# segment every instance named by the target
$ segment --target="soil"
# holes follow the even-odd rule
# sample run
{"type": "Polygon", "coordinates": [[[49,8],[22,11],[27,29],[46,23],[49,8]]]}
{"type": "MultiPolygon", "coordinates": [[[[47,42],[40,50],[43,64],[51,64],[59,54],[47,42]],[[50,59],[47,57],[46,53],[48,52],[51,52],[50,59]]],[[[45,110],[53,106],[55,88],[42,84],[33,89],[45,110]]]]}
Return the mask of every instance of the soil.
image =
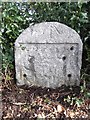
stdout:
{"type": "Polygon", "coordinates": [[[42,118],[46,120],[53,120],[51,119],[60,120],[90,120],[90,101],[89,97],[88,99],[84,98],[80,88],[81,87],[69,87],[63,86],[59,88],[53,89],[49,88],[45,88],[33,86],[27,86],[25,85],[20,87],[14,84],[6,85],[5,84],[0,86],[0,90],[2,93],[2,116],[1,120],[38,120],[42,118]],[[80,101],[77,100],[81,100],[82,102],[83,98],[84,100],[79,106],[80,101]]]}

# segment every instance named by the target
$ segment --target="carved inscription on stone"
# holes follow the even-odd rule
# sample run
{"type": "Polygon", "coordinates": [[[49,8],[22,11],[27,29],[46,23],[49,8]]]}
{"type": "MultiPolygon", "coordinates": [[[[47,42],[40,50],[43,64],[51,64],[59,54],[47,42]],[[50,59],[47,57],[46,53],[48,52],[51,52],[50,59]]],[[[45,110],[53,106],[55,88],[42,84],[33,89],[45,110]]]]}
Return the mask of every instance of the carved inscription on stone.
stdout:
{"type": "MultiPolygon", "coordinates": [[[[80,73],[81,63],[82,47],[82,43],[80,40],[79,36],[70,29],[66,31],[70,36],[69,35],[65,36],[64,31],[62,34],[63,29],[67,26],[63,26],[61,30],[60,28],[58,27],[63,25],[59,23],[51,23],[50,21],[50,25],[47,23],[39,25],[40,28],[35,28],[35,35],[36,36],[30,35],[29,42],[25,36],[25,40],[21,36],[17,39],[16,44],[16,54],[15,52],[16,58],[16,70],[17,84],[19,85],[26,84],[31,85],[33,84],[38,86],[49,87],[54,88],[59,87],[62,85],[79,85],[80,81],[80,73]],[[40,35],[39,31],[36,30],[36,29],[40,29],[44,26],[43,25],[50,31],[51,30],[49,33],[51,33],[55,36],[55,40],[50,36],[51,34],[46,33],[44,35],[44,31],[42,32],[41,32],[41,36],[43,35],[44,37],[42,37],[40,37],[40,35]],[[62,37],[62,38],[57,35],[57,31],[59,31],[62,37]],[[53,33],[52,30],[50,26],[54,26],[55,25],[53,32],[54,31],[53,33]],[[47,43],[47,38],[50,39],[50,43],[49,40],[47,43]],[[46,40],[45,39],[45,35],[47,37],[46,40]],[[40,38],[42,38],[42,42],[41,43],[41,39],[40,38]],[[32,36],[34,37],[32,40],[32,36]],[[69,33],[67,31],[71,32],[69,33]],[[38,33],[39,35],[39,36],[38,38],[38,33]],[[57,37],[57,42],[56,40],[57,37]]],[[[20,35],[26,35],[29,34],[27,30],[26,34],[24,33],[23,33],[20,35]]],[[[34,34],[34,27],[32,31],[32,34],[34,34]]]]}

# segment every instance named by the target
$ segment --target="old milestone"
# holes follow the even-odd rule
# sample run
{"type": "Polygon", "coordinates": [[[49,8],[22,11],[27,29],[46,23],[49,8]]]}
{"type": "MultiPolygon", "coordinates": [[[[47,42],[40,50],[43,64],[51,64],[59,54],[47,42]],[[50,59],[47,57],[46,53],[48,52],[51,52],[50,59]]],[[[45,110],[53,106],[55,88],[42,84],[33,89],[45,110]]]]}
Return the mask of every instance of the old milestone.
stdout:
{"type": "Polygon", "coordinates": [[[79,85],[80,81],[80,71],[82,62],[82,42],[77,32],[71,28],[61,23],[55,22],[45,22],[37,24],[28,27],[27,29],[23,31],[17,39],[15,43],[15,63],[16,73],[17,85],[22,85],[26,84],[29,85],[33,85],[45,87],[55,88],[64,85],[68,86],[69,85],[79,85]]]}

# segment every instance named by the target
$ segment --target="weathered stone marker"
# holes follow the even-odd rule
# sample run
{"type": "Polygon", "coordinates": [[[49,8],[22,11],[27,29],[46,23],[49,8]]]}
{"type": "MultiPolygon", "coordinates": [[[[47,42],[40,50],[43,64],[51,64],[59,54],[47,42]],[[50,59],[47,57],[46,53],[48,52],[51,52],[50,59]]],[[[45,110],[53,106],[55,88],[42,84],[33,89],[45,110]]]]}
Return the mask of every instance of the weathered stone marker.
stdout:
{"type": "Polygon", "coordinates": [[[16,73],[17,85],[25,85],[23,84],[32,85],[32,84],[35,85],[45,87],[49,87],[54,88],[59,87],[62,85],[79,85],[80,81],[80,73],[82,54],[82,42],[79,36],[74,30],[67,26],[63,24],[55,22],[42,22],[44,23],[40,23],[33,26],[28,27],[17,39],[15,43],[15,57],[16,73]]]}

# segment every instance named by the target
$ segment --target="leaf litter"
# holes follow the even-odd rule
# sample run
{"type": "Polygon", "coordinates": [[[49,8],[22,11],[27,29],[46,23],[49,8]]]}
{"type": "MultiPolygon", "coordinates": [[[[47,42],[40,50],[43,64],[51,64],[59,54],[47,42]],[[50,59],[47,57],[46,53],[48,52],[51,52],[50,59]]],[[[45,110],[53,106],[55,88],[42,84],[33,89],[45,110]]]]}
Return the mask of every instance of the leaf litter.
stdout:
{"type": "Polygon", "coordinates": [[[80,87],[73,87],[72,89],[69,87],[63,86],[59,88],[54,89],[48,88],[44,88],[35,86],[31,86],[31,87],[25,85],[19,87],[14,84],[15,85],[9,85],[8,87],[4,85],[0,86],[0,90],[2,93],[2,119],[0,120],[29,120],[34,119],[38,120],[42,118],[45,119],[51,119],[49,120],[55,119],[66,120],[70,120],[74,119],[77,120],[81,119],[90,120],[90,99],[86,99],[84,103],[82,103],[79,107],[73,102],[72,106],[69,102],[66,101],[65,102],[65,98],[67,100],[69,95],[69,101],[74,97],[72,96],[83,99],[82,98],[80,91],[80,87]]]}

